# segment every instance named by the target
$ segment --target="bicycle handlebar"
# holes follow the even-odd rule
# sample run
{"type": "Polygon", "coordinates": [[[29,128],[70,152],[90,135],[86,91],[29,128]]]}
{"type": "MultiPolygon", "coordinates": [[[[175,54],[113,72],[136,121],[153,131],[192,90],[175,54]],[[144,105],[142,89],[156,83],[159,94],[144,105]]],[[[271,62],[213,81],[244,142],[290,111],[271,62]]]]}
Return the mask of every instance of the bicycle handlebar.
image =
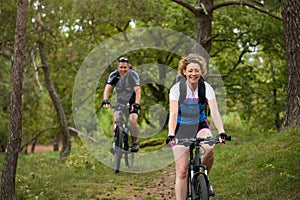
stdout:
{"type": "Polygon", "coordinates": [[[130,105],[128,104],[124,105],[124,104],[117,103],[115,104],[111,104],[111,108],[112,108],[116,110],[123,110],[131,108],[130,107],[130,105]]]}
{"type": "MultiPolygon", "coordinates": [[[[216,138],[209,136],[210,137],[202,138],[189,138],[179,139],[175,139],[177,140],[177,144],[186,143],[196,143],[194,144],[198,145],[202,142],[204,142],[204,144],[209,144],[211,146],[215,144],[216,144],[220,143],[219,138],[216,137],[216,138]]],[[[231,135],[227,134],[226,141],[231,141],[231,135]]]]}

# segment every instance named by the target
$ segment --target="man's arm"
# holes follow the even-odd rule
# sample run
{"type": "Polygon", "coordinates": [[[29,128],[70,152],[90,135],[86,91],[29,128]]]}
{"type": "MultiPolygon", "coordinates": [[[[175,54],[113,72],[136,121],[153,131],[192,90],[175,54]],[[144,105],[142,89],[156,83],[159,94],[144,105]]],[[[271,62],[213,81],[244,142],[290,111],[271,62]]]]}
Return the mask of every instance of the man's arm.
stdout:
{"type": "Polygon", "coordinates": [[[108,84],[106,84],[103,95],[103,99],[108,100],[109,99],[109,95],[112,89],[112,85],[108,84]]]}
{"type": "Polygon", "coordinates": [[[134,89],[136,95],[135,98],[135,102],[136,104],[140,104],[141,96],[141,91],[140,86],[135,86],[134,89]]]}
{"type": "MultiPolygon", "coordinates": [[[[108,101],[110,92],[112,91],[113,86],[109,84],[106,84],[103,94],[103,98],[102,103],[108,101]]],[[[104,107],[109,107],[109,104],[103,104],[104,107]]]]}

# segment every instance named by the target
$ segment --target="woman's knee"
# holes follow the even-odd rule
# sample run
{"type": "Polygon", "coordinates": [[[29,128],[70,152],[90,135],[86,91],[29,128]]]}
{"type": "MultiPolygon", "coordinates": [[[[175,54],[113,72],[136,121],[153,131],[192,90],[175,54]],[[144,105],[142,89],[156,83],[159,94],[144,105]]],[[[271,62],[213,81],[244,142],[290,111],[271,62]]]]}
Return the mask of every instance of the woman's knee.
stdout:
{"type": "Polygon", "coordinates": [[[214,159],[214,146],[205,145],[204,149],[205,151],[205,153],[202,158],[206,161],[208,159],[214,159]]]}
{"type": "Polygon", "coordinates": [[[176,171],[176,176],[180,179],[182,180],[187,178],[187,171],[188,173],[187,167],[179,167],[176,171]]]}
{"type": "Polygon", "coordinates": [[[207,145],[205,148],[205,153],[210,156],[214,156],[214,146],[207,145]]]}

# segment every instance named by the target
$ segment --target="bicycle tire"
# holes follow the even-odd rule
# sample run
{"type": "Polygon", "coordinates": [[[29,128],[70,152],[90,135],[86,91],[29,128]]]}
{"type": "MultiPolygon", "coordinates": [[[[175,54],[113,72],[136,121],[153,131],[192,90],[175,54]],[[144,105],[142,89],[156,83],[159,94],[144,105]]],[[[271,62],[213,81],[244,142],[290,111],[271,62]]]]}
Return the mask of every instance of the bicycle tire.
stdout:
{"type": "Polygon", "coordinates": [[[123,148],[126,152],[127,151],[129,150],[129,146],[128,135],[127,133],[123,131],[122,135],[123,133],[122,137],[123,135],[123,146],[124,144],[123,148]]]}
{"type": "Polygon", "coordinates": [[[129,138],[128,134],[124,132],[123,134],[124,136],[124,150],[126,150],[124,157],[126,166],[128,166],[130,169],[133,165],[134,161],[134,153],[129,151],[129,142],[128,138],[129,138]]]}
{"type": "Polygon", "coordinates": [[[115,132],[115,136],[116,140],[115,141],[114,158],[114,171],[115,173],[119,173],[120,169],[122,154],[123,138],[119,127],[117,126],[116,125],[115,132]]]}
{"type": "Polygon", "coordinates": [[[192,182],[192,200],[208,200],[209,198],[208,188],[205,176],[203,174],[199,173],[194,175],[192,182]]]}

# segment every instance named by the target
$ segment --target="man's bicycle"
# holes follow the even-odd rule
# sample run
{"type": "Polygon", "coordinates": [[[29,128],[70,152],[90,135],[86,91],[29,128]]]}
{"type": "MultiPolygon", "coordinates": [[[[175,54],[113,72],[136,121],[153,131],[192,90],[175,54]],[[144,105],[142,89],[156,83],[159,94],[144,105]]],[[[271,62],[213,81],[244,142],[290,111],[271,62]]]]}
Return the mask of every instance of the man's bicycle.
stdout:
{"type": "Polygon", "coordinates": [[[114,123],[114,137],[113,146],[110,151],[114,154],[114,171],[115,173],[119,173],[121,163],[121,159],[124,154],[125,164],[125,165],[129,167],[132,167],[134,162],[134,152],[131,151],[131,147],[133,139],[130,129],[128,125],[128,118],[130,106],[128,103],[128,105],[118,104],[120,103],[116,104],[111,105],[111,106],[118,115],[117,119],[114,123]]]}
{"type": "MultiPolygon", "coordinates": [[[[208,144],[211,146],[215,144],[219,143],[219,138],[208,137],[206,138],[200,138],[182,139],[178,139],[177,143],[180,144],[186,143],[190,144],[189,153],[190,151],[189,160],[189,165],[187,181],[187,195],[186,200],[192,199],[193,200],[207,200],[211,197],[209,196],[214,196],[214,194],[210,194],[209,189],[210,186],[208,174],[208,167],[205,165],[201,163],[201,156],[205,153],[203,147],[202,149],[202,144],[208,144]]],[[[227,141],[231,141],[231,135],[227,135],[226,138],[227,141]]]]}

